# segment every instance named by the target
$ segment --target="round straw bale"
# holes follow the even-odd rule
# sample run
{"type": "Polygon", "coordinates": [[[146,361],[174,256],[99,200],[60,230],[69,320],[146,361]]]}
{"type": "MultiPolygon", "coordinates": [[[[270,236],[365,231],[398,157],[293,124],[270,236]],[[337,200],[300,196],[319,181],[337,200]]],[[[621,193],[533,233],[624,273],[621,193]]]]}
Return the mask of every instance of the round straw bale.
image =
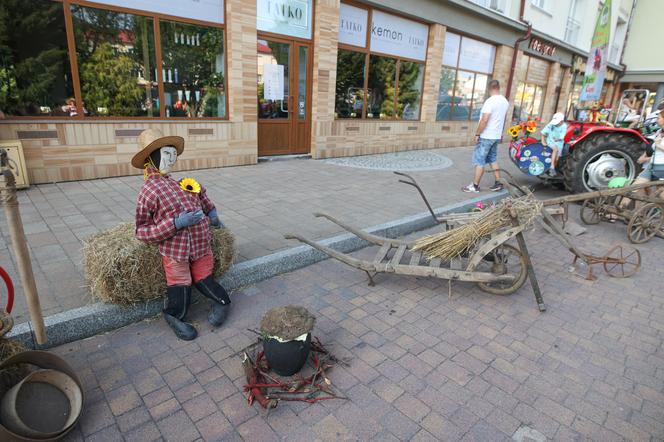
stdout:
{"type": "MultiPolygon", "coordinates": [[[[138,303],[161,297],[166,289],[165,276],[158,248],[139,241],[134,237],[134,224],[125,223],[116,227],[92,236],[83,245],[83,256],[87,282],[93,295],[104,302],[125,305],[138,303]]],[[[212,229],[212,247],[215,260],[214,277],[220,277],[231,267],[234,254],[234,237],[228,229],[212,229]]]]}

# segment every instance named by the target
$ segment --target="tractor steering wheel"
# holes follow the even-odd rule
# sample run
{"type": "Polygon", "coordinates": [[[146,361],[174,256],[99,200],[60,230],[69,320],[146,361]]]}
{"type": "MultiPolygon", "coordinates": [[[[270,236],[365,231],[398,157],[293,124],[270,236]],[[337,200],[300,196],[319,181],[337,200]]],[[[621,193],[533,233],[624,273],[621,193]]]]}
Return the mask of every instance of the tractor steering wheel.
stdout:
{"type": "MultiPolygon", "coordinates": [[[[11,279],[8,273],[3,269],[5,268],[0,267],[0,278],[3,280],[7,290],[7,300],[5,310],[7,313],[11,313],[13,307],[14,299],[14,287],[11,279]]],[[[2,293],[2,290],[0,290],[0,293],[2,293]]]]}

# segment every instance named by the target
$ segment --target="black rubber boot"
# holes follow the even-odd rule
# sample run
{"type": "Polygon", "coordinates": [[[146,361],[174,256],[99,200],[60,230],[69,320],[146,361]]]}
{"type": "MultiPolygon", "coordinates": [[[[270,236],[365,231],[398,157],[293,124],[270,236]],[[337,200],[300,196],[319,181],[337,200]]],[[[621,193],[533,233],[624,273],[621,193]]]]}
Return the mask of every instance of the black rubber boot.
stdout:
{"type": "Polygon", "coordinates": [[[163,312],[165,320],[178,338],[187,341],[197,338],[197,330],[190,324],[184,321],[191,299],[191,286],[167,286],[167,295],[164,301],[164,307],[163,312]]]}
{"type": "Polygon", "coordinates": [[[209,276],[195,283],[196,288],[206,297],[212,300],[213,304],[208,317],[209,323],[216,327],[222,325],[229,313],[231,302],[227,292],[220,284],[216,282],[212,276],[209,276]]]}
{"type": "Polygon", "coordinates": [[[173,331],[178,338],[185,341],[189,341],[195,339],[197,336],[197,331],[194,326],[175,317],[164,312],[164,318],[167,323],[173,331]]]}

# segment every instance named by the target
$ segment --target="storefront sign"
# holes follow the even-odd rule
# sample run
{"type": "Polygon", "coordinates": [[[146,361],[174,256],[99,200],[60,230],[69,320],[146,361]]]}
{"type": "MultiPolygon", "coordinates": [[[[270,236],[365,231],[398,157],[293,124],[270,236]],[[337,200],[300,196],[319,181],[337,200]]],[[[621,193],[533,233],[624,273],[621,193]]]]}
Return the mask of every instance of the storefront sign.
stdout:
{"type": "Polygon", "coordinates": [[[181,0],[175,1],[153,0],[93,0],[96,3],[141,10],[179,17],[224,24],[224,0],[181,0]]]}
{"type": "Polygon", "coordinates": [[[465,37],[461,41],[461,53],[459,59],[459,68],[469,70],[481,72],[489,74],[493,73],[493,68],[495,52],[495,47],[489,44],[469,38],[465,37]]]}
{"type": "Polygon", "coordinates": [[[428,26],[424,24],[405,19],[378,11],[373,11],[372,15],[371,34],[371,51],[423,61],[426,59],[426,53],[428,42],[428,26]]]}
{"type": "Polygon", "coordinates": [[[275,64],[265,64],[263,67],[263,78],[264,94],[263,98],[267,100],[284,100],[284,66],[275,64]]]}
{"type": "Polygon", "coordinates": [[[607,67],[608,48],[611,20],[611,0],[606,0],[599,13],[596,23],[589,55],[580,96],[580,101],[600,100],[602,88],[607,67]]]}
{"type": "Polygon", "coordinates": [[[339,42],[342,43],[362,47],[366,47],[366,39],[368,16],[368,11],[366,10],[342,3],[340,7],[339,34],[339,42]]]}
{"type": "Polygon", "coordinates": [[[312,0],[257,0],[257,30],[310,39],[311,37],[311,6],[312,0]]]}
{"type": "Polygon", "coordinates": [[[556,50],[556,46],[542,41],[536,38],[531,38],[529,45],[530,49],[543,55],[553,56],[556,50]]]}
{"type": "Polygon", "coordinates": [[[443,65],[457,67],[458,58],[459,54],[459,50],[461,37],[457,34],[446,32],[444,45],[443,52],[443,65]]]}

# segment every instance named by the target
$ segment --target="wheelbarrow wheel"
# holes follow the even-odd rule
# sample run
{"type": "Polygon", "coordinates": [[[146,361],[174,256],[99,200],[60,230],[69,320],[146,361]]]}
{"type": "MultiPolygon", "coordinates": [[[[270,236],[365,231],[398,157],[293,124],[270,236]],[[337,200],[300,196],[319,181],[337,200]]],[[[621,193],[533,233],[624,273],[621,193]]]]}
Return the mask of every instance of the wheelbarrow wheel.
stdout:
{"type": "Polygon", "coordinates": [[[600,223],[604,214],[604,209],[603,207],[606,203],[606,198],[601,197],[599,198],[589,199],[584,201],[581,208],[580,213],[580,217],[583,222],[587,225],[595,225],[600,223]]]}
{"type": "Polygon", "coordinates": [[[477,269],[479,271],[484,271],[500,275],[509,274],[517,275],[515,279],[511,281],[481,282],[477,283],[480,289],[488,293],[499,295],[509,295],[517,291],[525,282],[527,278],[527,267],[525,258],[519,249],[508,244],[501,244],[494,249],[487,257],[491,257],[494,259],[484,259],[477,269]]]}
{"type": "Polygon", "coordinates": [[[635,244],[642,244],[653,238],[662,227],[664,220],[664,211],[661,205],[653,203],[648,203],[636,210],[631,218],[627,228],[628,239],[635,244]]]}
{"type": "Polygon", "coordinates": [[[618,244],[611,248],[607,253],[604,258],[603,266],[605,271],[610,277],[621,278],[626,278],[635,275],[641,266],[641,256],[639,250],[626,244],[618,244]]]}

